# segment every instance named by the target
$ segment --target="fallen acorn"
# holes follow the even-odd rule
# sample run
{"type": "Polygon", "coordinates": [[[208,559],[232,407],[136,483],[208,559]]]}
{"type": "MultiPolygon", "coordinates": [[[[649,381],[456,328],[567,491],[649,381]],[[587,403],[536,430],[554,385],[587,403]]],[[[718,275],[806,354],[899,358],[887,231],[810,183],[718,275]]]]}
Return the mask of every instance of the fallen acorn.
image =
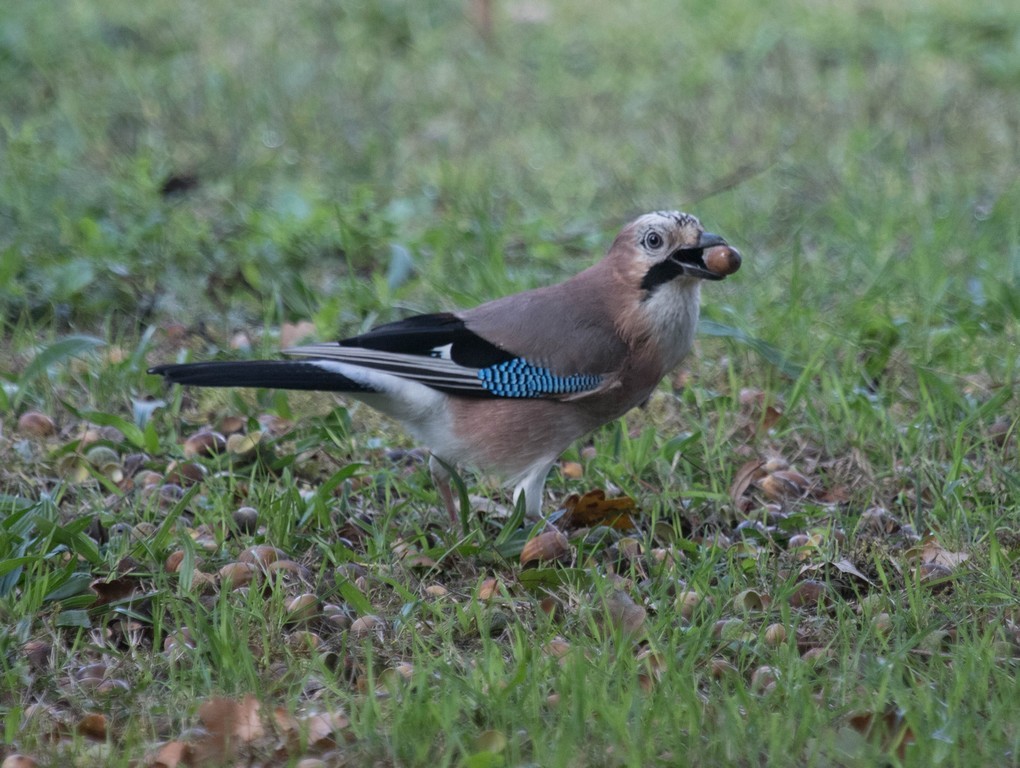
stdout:
{"type": "Polygon", "coordinates": [[[218,570],[218,575],[224,589],[237,589],[248,585],[255,577],[258,572],[257,568],[254,564],[243,562],[233,562],[223,566],[218,570]]]}
{"type": "Polygon", "coordinates": [[[263,544],[250,547],[241,552],[238,557],[238,561],[244,563],[251,563],[259,566],[265,568],[270,564],[278,560],[288,559],[286,553],[279,549],[267,544],[263,544]]]}
{"type": "Polygon", "coordinates": [[[784,624],[778,623],[773,623],[767,627],[764,631],[763,637],[766,644],[772,647],[779,646],[787,640],[788,632],[784,624]]]}
{"type": "Polygon", "coordinates": [[[808,579],[800,582],[795,588],[789,599],[789,604],[795,608],[804,608],[819,607],[824,605],[829,589],[825,583],[815,580],[808,579]]]}
{"type": "Polygon", "coordinates": [[[291,600],[286,609],[287,617],[286,619],[287,623],[297,623],[307,621],[312,618],[318,613],[319,607],[317,597],[311,593],[304,593],[291,600]]]}
{"type": "Polygon", "coordinates": [[[185,458],[210,457],[221,453],[226,449],[227,441],[223,434],[210,430],[204,430],[190,436],[183,442],[183,450],[185,458]]]}
{"type": "Polygon", "coordinates": [[[52,436],[56,434],[56,426],[54,421],[47,415],[37,411],[27,411],[19,417],[17,424],[17,431],[21,434],[42,438],[52,436]]]}
{"type": "Polygon", "coordinates": [[[365,637],[373,633],[377,633],[381,637],[385,627],[385,622],[378,616],[370,614],[355,619],[349,630],[351,635],[355,637],[365,637]]]}

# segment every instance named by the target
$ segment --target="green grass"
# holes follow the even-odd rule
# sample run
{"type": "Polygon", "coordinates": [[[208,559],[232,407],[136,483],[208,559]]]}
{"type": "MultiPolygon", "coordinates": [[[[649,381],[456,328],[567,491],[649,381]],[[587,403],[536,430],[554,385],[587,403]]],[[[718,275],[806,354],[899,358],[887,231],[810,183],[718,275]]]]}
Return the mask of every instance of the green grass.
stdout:
{"type": "MultiPolygon", "coordinates": [[[[241,742],[236,760],[269,765],[317,755],[328,765],[1012,765],[1020,753],[1020,490],[1017,394],[1020,326],[1020,14],[1011,2],[795,3],[584,4],[496,3],[492,37],[479,34],[461,2],[139,3],[16,3],[0,12],[0,712],[5,746],[48,765],[134,765],[170,739],[205,747],[223,720],[200,707],[218,696],[259,700],[265,734],[241,742]],[[703,290],[705,327],[682,382],[666,382],[649,405],[567,453],[583,475],[552,474],[547,512],[568,494],[602,487],[634,498],[641,512],[635,532],[571,531],[571,563],[521,570],[516,555],[533,530],[493,513],[452,532],[412,443],[366,408],[315,395],[164,390],[147,365],[220,354],[275,355],[282,323],[309,319],[326,339],[411,313],[460,307],[571,275],[592,261],[631,214],[664,207],[688,209],[745,254],[741,272],[703,290]],[[199,459],[200,481],[168,484],[187,436],[230,415],[264,438],[257,451],[199,459]],[[258,543],[277,547],[302,566],[235,591],[206,586],[193,570],[212,575],[258,543]],[[808,493],[768,503],[763,475],[734,501],[730,489],[749,461],[783,458],[808,479],[808,493]],[[54,418],[58,434],[37,439],[18,431],[18,417],[34,409],[54,418]],[[806,577],[827,585],[823,606],[790,604],[806,577]],[[334,739],[308,736],[313,713],[347,718],[334,739]],[[634,633],[620,626],[621,592],[647,612],[634,633]],[[78,732],[87,713],[106,715],[110,733],[98,740],[78,732]],[[287,606],[300,594],[314,594],[315,615],[298,622],[287,606]],[[269,717],[280,706],[306,730],[298,737],[269,717]],[[938,555],[949,565],[926,582],[919,561],[938,555]],[[382,631],[359,634],[352,623],[376,615],[382,631]],[[492,577],[503,586],[487,602],[477,592],[492,577]],[[244,504],[256,508],[255,529],[234,514],[244,504]],[[771,624],[786,627],[786,642],[765,642],[771,624]],[[690,591],[704,598],[693,612],[681,610],[690,591]],[[178,575],[164,566],[173,552],[184,561],[178,575]],[[888,526],[865,511],[885,507],[888,526]],[[265,416],[289,423],[273,433],[265,416]]],[[[467,490],[507,503],[498,488],[467,475],[467,490]]]]}

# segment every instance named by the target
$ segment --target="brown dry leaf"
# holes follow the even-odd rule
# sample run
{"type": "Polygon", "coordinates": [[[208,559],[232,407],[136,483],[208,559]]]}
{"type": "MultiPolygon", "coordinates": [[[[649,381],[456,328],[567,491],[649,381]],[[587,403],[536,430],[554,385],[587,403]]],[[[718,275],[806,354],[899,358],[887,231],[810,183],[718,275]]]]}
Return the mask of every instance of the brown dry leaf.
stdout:
{"type": "Polygon", "coordinates": [[[540,608],[544,614],[550,618],[560,618],[559,614],[563,612],[563,606],[561,601],[555,596],[550,595],[543,598],[540,602],[540,608]]]}
{"type": "Polygon", "coordinates": [[[565,461],[560,465],[560,470],[564,477],[571,479],[580,479],[583,475],[583,467],[579,462],[565,461]]]}
{"type": "Polygon", "coordinates": [[[748,427],[760,432],[766,432],[774,426],[782,416],[782,408],[773,401],[769,393],[759,389],[745,388],[740,391],[739,396],[740,405],[745,418],[749,422],[748,427]]]}
{"type": "Polygon", "coordinates": [[[858,579],[871,586],[875,586],[873,582],[869,579],[846,558],[842,558],[831,563],[840,573],[853,576],[854,578],[858,579]]]}
{"type": "Polygon", "coordinates": [[[297,732],[300,726],[298,721],[285,707],[279,706],[273,709],[272,717],[273,723],[276,730],[280,735],[288,736],[297,732]]]}
{"type": "Polygon", "coordinates": [[[208,700],[199,707],[198,718],[209,733],[209,737],[196,746],[196,761],[224,762],[232,754],[237,744],[248,743],[262,737],[264,731],[259,715],[260,704],[256,698],[249,694],[239,702],[222,697],[215,697],[208,700]]]}
{"type": "Polygon", "coordinates": [[[619,530],[632,530],[635,526],[632,515],[636,512],[636,506],[633,500],[626,496],[608,499],[604,490],[597,489],[588,492],[581,496],[571,495],[564,504],[566,510],[562,520],[563,526],[578,528],[604,525],[619,530]]]}
{"type": "Polygon", "coordinates": [[[438,567],[437,561],[426,555],[419,553],[413,553],[403,558],[402,563],[408,568],[412,570],[426,571],[434,569],[438,567]]]}
{"type": "Polygon", "coordinates": [[[350,727],[350,719],[340,711],[335,713],[323,713],[312,715],[304,719],[303,727],[307,729],[307,746],[322,749],[329,748],[338,744],[334,734],[344,731],[350,727]]]}
{"type": "Polygon", "coordinates": [[[130,576],[123,576],[107,581],[97,580],[92,582],[90,587],[98,596],[93,608],[122,600],[132,595],[138,588],[139,580],[130,576]]]}
{"type": "Polygon", "coordinates": [[[87,737],[98,740],[106,740],[109,730],[108,721],[104,715],[99,713],[86,713],[79,722],[77,728],[78,732],[87,737]]]}
{"type": "Polygon", "coordinates": [[[937,593],[942,592],[950,588],[953,577],[953,570],[949,567],[936,562],[926,562],[920,564],[914,572],[921,585],[926,587],[937,593]]]}
{"type": "Polygon", "coordinates": [[[627,634],[636,634],[643,628],[647,613],[646,609],[636,604],[629,594],[621,590],[615,590],[607,599],[605,604],[607,614],[614,626],[627,634]]]}
{"type": "Polygon", "coordinates": [[[849,502],[852,497],[850,486],[842,485],[838,485],[816,494],[817,501],[822,504],[843,504],[849,502]]]}
{"type": "Polygon", "coordinates": [[[172,741],[163,745],[148,764],[150,768],[176,768],[180,766],[190,766],[194,764],[193,746],[183,741],[172,741]]]}
{"type": "Polygon", "coordinates": [[[547,562],[560,560],[570,554],[570,546],[567,537],[558,530],[549,530],[527,541],[522,549],[519,562],[524,565],[530,562],[547,562]]]}
{"type": "Polygon", "coordinates": [[[649,678],[650,682],[658,682],[662,677],[668,665],[665,659],[662,655],[646,648],[637,654],[636,659],[643,667],[643,674],[649,678]]]}
{"type": "Polygon", "coordinates": [[[798,471],[790,469],[784,469],[772,472],[757,480],[756,484],[767,497],[775,501],[781,501],[785,499],[796,499],[805,496],[811,489],[811,481],[798,471]]]}
{"type": "Polygon", "coordinates": [[[264,731],[259,714],[261,704],[254,696],[249,694],[238,704],[233,736],[243,743],[248,743],[258,739],[264,735],[264,731]]]}
{"type": "Polygon", "coordinates": [[[488,601],[495,597],[507,594],[505,588],[500,579],[493,577],[485,579],[479,584],[477,594],[478,599],[482,601],[488,601]]]}
{"type": "Polygon", "coordinates": [[[884,713],[866,712],[860,712],[850,715],[848,719],[849,725],[864,736],[873,740],[879,741],[884,751],[889,752],[894,751],[901,761],[905,758],[906,748],[916,742],[916,737],[906,722],[902,712],[896,708],[890,707],[884,713]]]}
{"type": "Polygon", "coordinates": [[[821,578],[830,573],[833,569],[844,576],[850,576],[862,583],[872,586],[876,585],[862,573],[851,561],[846,558],[842,558],[835,561],[828,561],[820,563],[805,565],[800,569],[799,575],[811,574],[814,577],[821,578]]]}
{"type": "Polygon", "coordinates": [[[940,565],[952,569],[969,559],[969,554],[962,552],[953,552],[945,549],[936,539],[934,535],[929,535],[923,539],[920,545],[920,559],[922,563],[930,563],[940,565]]]}
{"type": "Polygon", "coordinates": [[[734,506],[739,508],[741,499],[753,482],[765,476],[764,466],[766,461],[759,459],[754,459],[747,462],[738,469],[735,475],[730,490],[730,497],[734,506]]]}
{"type": "Polygon", "coordinates": [[[545,654],[557,659],[563,659],[569,652],[571,647],[568,641],[560,636],[556,636],[546,643],[542,649],[545,654]]]}

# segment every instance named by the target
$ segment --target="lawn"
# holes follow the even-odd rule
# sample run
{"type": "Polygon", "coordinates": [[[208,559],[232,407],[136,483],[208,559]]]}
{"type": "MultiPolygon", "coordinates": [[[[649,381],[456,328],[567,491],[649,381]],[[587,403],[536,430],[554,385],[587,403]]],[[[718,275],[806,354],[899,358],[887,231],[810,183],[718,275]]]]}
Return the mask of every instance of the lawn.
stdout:
{"type": "Polygon", "coordinates": [[[8,3],[0,12],[0,750],[3,766],[331,766],[1018,765],[1020,754],[1020,10],[1012,0],[747,4],[733,0],[594,4],[568,0],[308,0],[8,3]],[[337,339],[416,312],[450,310],[566,278],[593,262],[632,216],[654,209],[686,209],[744,253],[741,271],[705,288],[696,350],[646,405],[571,448],[549,477],[542,521],[523,520],[498,484],[465,472],[460,490],[474,511],[452,529],[418,447],[393,424],[355,402],[325,394],[168,388],[146,368],[161,362],[272,356],[299,338],[337,339]]]}

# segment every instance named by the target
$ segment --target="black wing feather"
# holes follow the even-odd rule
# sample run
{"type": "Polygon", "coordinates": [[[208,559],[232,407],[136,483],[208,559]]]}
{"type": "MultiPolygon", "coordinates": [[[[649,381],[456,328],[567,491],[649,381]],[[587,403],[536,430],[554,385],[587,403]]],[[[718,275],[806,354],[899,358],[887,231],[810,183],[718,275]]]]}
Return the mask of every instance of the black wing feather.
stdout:
{"type": "Polygon", "coordinates": [[[489,342],[467,328],[463,320],[452,313],[436,313],[415,316],[378,326],[363,334],[340,341],[340,346],[357,347],[404,354],[432,356],[434,350],[450,345],[450,358],[456,363],[465,367],[482,369],[512,360],[518,355],[489,342]]]}
{"type": "Polygon", "coordinates": [[[161,365],[148,369],[149,374],[163,375],[167,381],[188,386],[272,388],[293,390],[350,392],[371,392],[375,390],[345,376],[304,361],[282,360],[256,361],[217,361],[194,363],[161,365]]]}

